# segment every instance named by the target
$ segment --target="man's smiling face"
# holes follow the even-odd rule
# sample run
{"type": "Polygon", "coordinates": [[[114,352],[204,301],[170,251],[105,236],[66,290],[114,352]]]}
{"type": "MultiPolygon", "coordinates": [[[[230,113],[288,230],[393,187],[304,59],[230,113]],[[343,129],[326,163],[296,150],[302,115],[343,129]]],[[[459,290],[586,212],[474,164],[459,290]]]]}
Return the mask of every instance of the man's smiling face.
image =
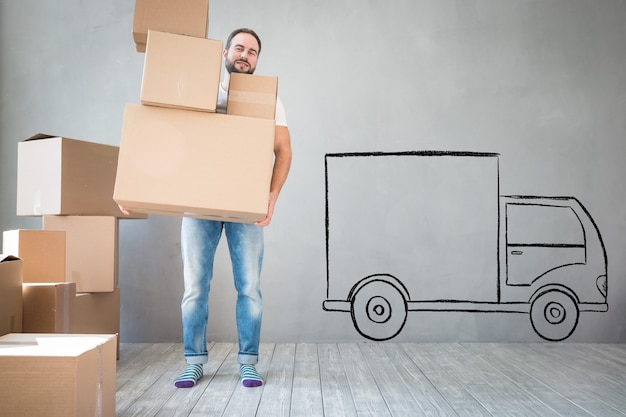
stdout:
{"type": "Polygon", "coordinates": [[[259,50],[259,46],[255,37],[247,33],[240,33],[233,37],[231,44],[228,50],[224,50],[223,55],[225,59],[225,67],[229,73],[235,72],[253,74],[256,68],[259,50]]]}

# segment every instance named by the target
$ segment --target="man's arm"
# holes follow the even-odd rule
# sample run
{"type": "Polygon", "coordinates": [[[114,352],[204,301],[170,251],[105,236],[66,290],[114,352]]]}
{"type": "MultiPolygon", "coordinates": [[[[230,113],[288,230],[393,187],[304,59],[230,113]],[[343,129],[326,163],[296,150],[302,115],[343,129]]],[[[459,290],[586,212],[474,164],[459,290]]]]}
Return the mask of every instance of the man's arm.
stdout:
{"type": "Polygon", "coordinates": [[[275,130],[274,149],[274,161],[272,177],[270,187],[270,192],[268,206],[268,212],[267,216],[264,220],[254,223],[258,226],[266,226],[270,223],[274,210],[275,203],[286,180],[289,172],[292,158],[292,153],[290,139],[290,134],[287,126],[276,126],[275,130]]]}

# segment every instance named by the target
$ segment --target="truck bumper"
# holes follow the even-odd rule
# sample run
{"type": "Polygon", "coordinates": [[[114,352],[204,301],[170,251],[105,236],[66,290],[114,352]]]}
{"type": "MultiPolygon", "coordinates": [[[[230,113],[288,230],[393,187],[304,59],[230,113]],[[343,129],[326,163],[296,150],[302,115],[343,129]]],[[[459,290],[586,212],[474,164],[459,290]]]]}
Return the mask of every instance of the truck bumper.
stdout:
{"type": "Polygon", "coordinates": [[[578,304],[579,308],[579,311],[584,312],[607,312],[608,310],[608,303],[580,303],[578,304]]]}
{"type": "Polygon", "coordinates": [[[351,311],[351,307],[350,302],[343,300],[325,300],[323,303],[323,309],[326,311],[332,311],[349,312],[351,311]]]}

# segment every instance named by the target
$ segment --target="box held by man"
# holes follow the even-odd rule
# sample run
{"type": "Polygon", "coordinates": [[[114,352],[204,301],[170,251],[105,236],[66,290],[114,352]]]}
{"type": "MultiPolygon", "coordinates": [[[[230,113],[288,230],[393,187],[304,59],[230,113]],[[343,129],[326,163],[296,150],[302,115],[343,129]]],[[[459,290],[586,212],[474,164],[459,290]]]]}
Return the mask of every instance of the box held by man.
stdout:
{"type": "Polygon", "coordinates": [[[145,56],[140,97],[142,104],[211,112],[216,112],[222,57],[223,41],[199,38],[150,30],[148,36],[148,42],[145,56]]]}
{"type": "Polygon", "coordinates": [[[208,12],[209,0],[187,0],[183,1],[167,0],[136,0],[135,4],[132,33],[136,46],[137,52],[145,52],[146,48],[148,29],[156,30],[164,32],[186,35],[202,38],[206,38],[208,27],[208,12]]]}
{"type": "Polygon", "coordinates": [[[114,199],[121,205],[131,211],[202,218],[243,223],[252,223],[264,219],[267,214],[270,184],[272,172],[275,125],[273,120],[128,104],[125,110],[114,199]]]}

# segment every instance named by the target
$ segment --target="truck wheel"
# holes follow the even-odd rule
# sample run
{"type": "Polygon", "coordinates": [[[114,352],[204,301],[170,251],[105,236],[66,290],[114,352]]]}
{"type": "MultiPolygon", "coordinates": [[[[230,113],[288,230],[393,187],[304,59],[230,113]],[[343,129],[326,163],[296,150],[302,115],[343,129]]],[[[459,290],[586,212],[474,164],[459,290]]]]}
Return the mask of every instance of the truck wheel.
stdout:
{"type": "Polygon", "coordinates": [[[571,296],[559,290],[549,290],[539,295],[532,303],[530,314],[531,324],[538,335],[547,340],[552,341],[562,341],[569,337],[574,331],[577,325],[579,316],[579,312],[577,304],[571,296]]]}
{"type": "Polygon", "coordinates": [[[379,341],[388,340],[399,334],[405,324],[407,316],[407,303],[402,293],[392,284],[383,280],[375,280],[366,284],[357,291],[354,295],[351,302],[351,312],[353,323],[357,331],[363,336],[369,339],[379,341]]]}

